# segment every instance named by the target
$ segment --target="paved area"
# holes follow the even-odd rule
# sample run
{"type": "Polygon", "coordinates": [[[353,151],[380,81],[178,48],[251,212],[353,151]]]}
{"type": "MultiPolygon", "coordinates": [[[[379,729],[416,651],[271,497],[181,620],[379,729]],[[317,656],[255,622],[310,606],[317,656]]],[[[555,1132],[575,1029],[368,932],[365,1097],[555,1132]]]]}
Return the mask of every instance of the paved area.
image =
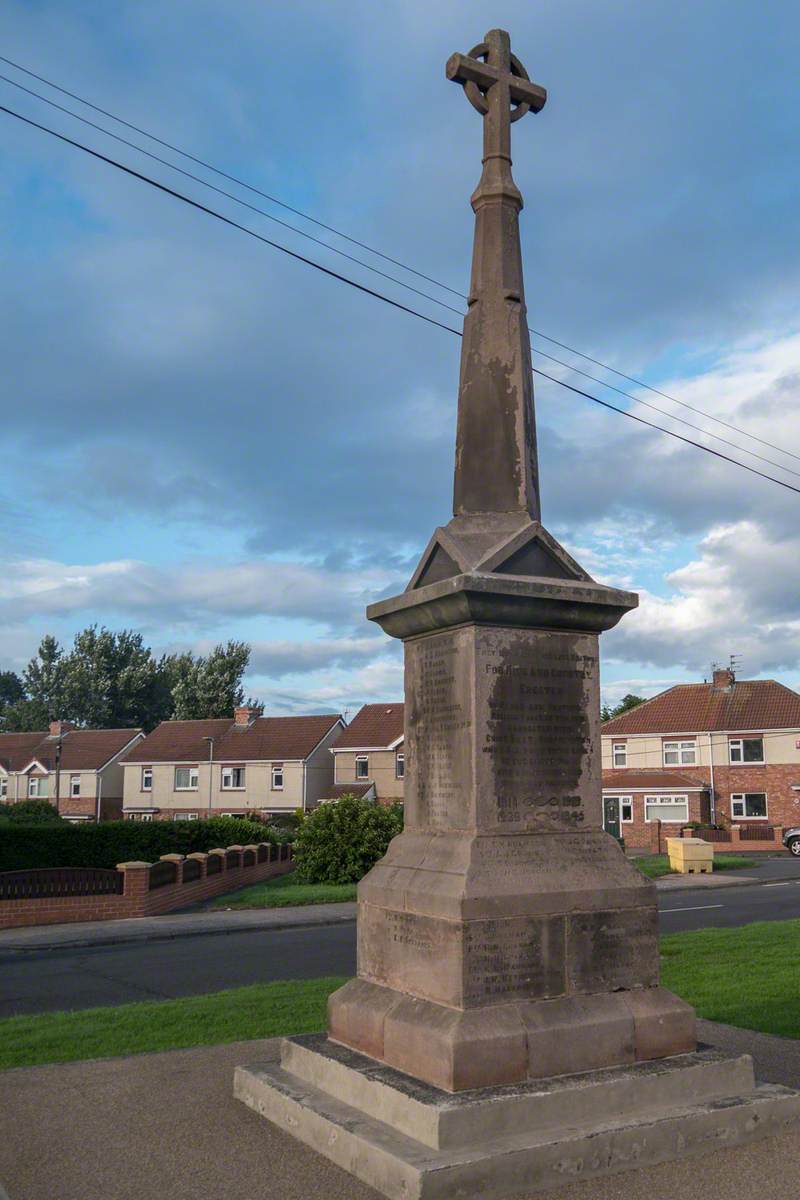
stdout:
{"type": "Polygon", "coordinates": [[[54,949],[78,946],[119,944],[254,930],[258,931],[328,925],[355,920],[356,903],[349,902],[268,909],[206,910],[168,914],[155,917],[56,925],[0,930],[0,962],[5,951],[54,949]]]}
{"type": "MultiPolygon", "coordinates": [[[[173,1200],[264,1200],[377,1200],[375,1193],[262,1120],[232,1098],[232,1072],[236,1063],[263,1061],[277,1055],[277,1042],[265,1041],[126,1058],[13,1070],[0,1075],[0,1178],[11,1200],[153,1200],[166,1194],[173,1200]]],[[[714,1200],[791,1200],[799,1191],[793,1165],[798,1136],[794,1133],[696,1159],[630,1172],[545,1193],[546,1200],[714,1200]]],[[[800,1044],[761,1036],[753,1047],[762,1077],[800,1084],[800,1044]]],[[[704,1025],[704,1034],[721,1042],[731,1035],[726,1027],[704,1025]]]]}

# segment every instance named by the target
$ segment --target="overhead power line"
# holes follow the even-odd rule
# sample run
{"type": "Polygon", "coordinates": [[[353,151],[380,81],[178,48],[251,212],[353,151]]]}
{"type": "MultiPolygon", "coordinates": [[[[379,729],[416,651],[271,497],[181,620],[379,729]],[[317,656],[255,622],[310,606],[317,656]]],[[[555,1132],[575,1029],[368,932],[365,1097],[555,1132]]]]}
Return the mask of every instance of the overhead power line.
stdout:
{"type": "MultiPolygon", "coordinates": [[[[86,145],[5,106],[0,104],[0,111],[67,144],[188,205],[322,273],[363,293],[458,337],[462,336],[461,331],[439,321],[276,242],[219,212],[153,178],[86,145]]],[[[776,478],[720,452],[601,399],[537,368],[533,368],[533,373],[597,404],[734,465],[750,473],[800,495],[800,488],[776,478]]]]}
{"type": "MultiPolygon", "coordinates": [[[[159,137],[1,54],[0,61],[129,129],[280,207],[359,248],[463,300],[468,298],[456,289],[357,239],[266,192],[252,184],[159,137]]],[[[382,277],[461,316],[460,310],[361,260],[254,206],[132,143],[5,76],[0,76],[4,80],[60,110],[213,190],[382,277]]],[[[800,461],[800,455],[740,428],[728,421],[667,393],[539,330],[529,327],[531,333],[633,384],[777,452],[800,461]]],[[[680,418],[580,369],[537,348],[538,354],[601,385],[674,420],[680,418]]],[[[799,472],[684,420],[687,426],[779,469],[800,476],[799,472]]]]}
{"type": "MultiPolygon", "coordinates": [[[[464,315],[463,311],[401,280],[281,219],[251,203],[156,154],[7,76],[0,72],[0,80],[9,84],[40,101],[164,166],[286,229],[295,233],[392,283],[396,284],[416,295],[442,307],[460,317],[464,315]]],[[[800,472],[731,440],[677,416],[557,357],[537,348],[537,355],[604,387],[671,420],[675,420],[701,434],[782,471],[800,477],[800,472]]],[[[745,438],[750,436],[743,431],[739,431],[745,438]]]]}

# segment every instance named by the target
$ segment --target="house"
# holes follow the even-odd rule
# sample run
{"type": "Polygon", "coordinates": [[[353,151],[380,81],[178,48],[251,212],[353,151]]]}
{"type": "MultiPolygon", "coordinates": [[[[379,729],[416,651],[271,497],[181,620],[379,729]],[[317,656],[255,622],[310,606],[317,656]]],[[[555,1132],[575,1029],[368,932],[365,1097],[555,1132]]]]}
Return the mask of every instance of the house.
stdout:
{"type": "Polygon", "coordinates": [[[331,749],[335,764],[332,797],[355,793],[385,803],[402,802],[404,797],[405,758],[404,753],[404,704],[398,703],[365,704],[331,749]]]}
{"type": "Polygon", "coordinates": [[[95,730],[77,729],[67,721],[52,721],[48,731],[0,734],[0,803],[10,803],[29,798],[45,799],[55,806],[63,818],[73,821],[120,819],[122,810],[123,782],[122,756],[144,737],[142,729],[95,730]]]}
{"type": "Polygon", "coordinates": [[[800,695],[775,680],[737,680],[732,670],[714,670],[712,682],[677,685],[601,726],[604,799],[619,799],[623,836],[628,846],[649,846],[649,827],[657,818],[667,825],[667,837],[689,822],[762,827],[767,838],[770,827],[800,825],[800,695]]]}
{"type": "Polygon", "coordinates": [[[125,757],[123,817],[134,820],[191,819],[210,816],[250,816],[265,818],[311,807],[330,794],[334,771],[329,751],[345,727],[340,715],[262,717],[258,709],[242,707],[235,709],[233,718],[163,722],[125,757]]]}

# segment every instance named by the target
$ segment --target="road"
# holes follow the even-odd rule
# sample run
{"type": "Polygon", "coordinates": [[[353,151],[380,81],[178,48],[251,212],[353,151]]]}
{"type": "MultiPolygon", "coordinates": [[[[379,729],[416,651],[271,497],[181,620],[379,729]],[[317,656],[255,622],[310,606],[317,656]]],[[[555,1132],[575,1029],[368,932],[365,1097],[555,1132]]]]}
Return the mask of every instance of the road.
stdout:
{"type": "MultiPolygon", "coordinates": [[[[355,974],[355,927],[353,923],[310,928],[216,934],[164,941],[34,952],[4,953],[0,962],[0,1016],[125,1003],[136,1000],[173,998],[272,980],[355,974]]],[[[670,933],[709,927],[734,927],[754,921],[800,917],[800,863],[783,858],[759,869],[759,875],[791,875],[759,885],[701,889],[659,893],[661,932],[670,933]]]]}

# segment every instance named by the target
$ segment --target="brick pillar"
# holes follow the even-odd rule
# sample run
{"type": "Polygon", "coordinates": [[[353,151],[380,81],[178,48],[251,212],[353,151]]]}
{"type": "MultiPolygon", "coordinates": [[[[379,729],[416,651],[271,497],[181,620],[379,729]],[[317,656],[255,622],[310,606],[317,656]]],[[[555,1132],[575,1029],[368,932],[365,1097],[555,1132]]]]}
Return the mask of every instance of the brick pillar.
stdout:
{"type": "Polygon", "coordinates": [[[659,854],[661,850],[660,820],[656,819],[648,824],[649,846],[650,852],[654,854],[659,854]]]}
{"type": "Polygon", "coordinates": [[[731,846],[737,848],[741,848],[741,831],[739,825],[731,825],[731,846]]]}
{"type": "Polygon", "coordinates": [[[149,875],[151,864],[143,861],[132,861],[117,864],[117,870],[123,872],[124,876],[123,894],[127,916],[143,916],[149,892],[149,875]]]}

